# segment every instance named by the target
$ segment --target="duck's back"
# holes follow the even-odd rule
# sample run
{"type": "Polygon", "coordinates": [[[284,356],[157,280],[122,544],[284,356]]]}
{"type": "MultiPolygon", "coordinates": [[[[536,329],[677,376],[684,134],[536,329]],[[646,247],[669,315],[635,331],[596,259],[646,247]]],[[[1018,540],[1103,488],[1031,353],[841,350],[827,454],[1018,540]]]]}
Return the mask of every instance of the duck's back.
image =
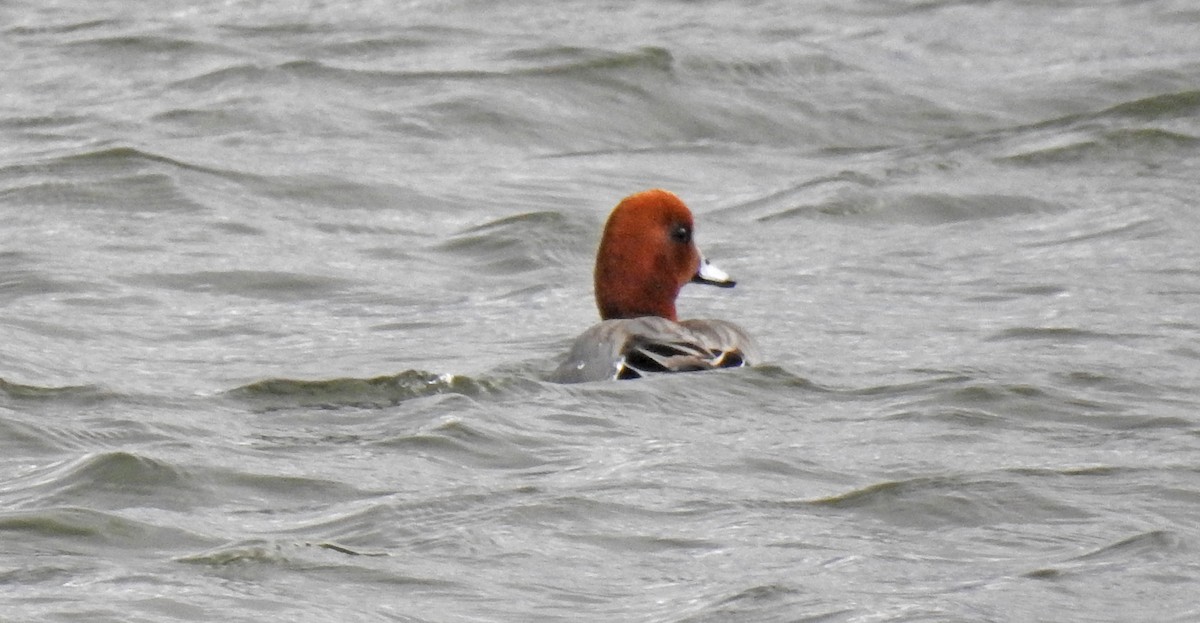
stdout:
{"type": "Polygon", "coordinates": [[[590,328],[575,341],[565,361],[552,375],[552,380],[569,383],[615,379],[633,379],[660,373],[702,370],[749,365],[760,360],[759,350],[747,333],[735,324],[720,320],[685,320],[679,323],[660,317],[647,316],[638,318],[605,320],[590,328]]]}

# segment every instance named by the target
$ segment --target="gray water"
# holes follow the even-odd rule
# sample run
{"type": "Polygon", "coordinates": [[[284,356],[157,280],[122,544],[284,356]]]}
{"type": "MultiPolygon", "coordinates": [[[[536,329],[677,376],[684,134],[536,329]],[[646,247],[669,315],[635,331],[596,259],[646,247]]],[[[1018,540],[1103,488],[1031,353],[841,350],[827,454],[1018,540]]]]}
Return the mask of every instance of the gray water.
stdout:
{"type": "Polygon", "coordinates": [[[0,621],[1200,621],[1200,174],[1200,11],[1192,0],[1081,2],[274,2],[7,2],[0,11],[0,621]],[[595,320],[589,272],[602,221],[620,197],[651,186],[672,189],[694,208],[702,250],[740,280],[737,289],[684,288],[681,316],[734,319],[758,339],[769,360],[756,368],[567,387],[542,381],[573,338],[595,320]]]}

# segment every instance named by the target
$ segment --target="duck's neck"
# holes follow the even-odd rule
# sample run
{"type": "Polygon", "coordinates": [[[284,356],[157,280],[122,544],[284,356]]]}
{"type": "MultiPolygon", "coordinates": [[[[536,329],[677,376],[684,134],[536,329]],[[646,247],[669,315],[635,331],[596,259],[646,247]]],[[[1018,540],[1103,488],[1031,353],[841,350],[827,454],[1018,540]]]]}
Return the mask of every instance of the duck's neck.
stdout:
{"type": "Polygon", "coordinates": [[[656,316],[677,321],[676,309],[674,301],[679,290],[679,285],[659,282],[631,283],[603,274],[598,269],[595,284],[596,303],[602,320],[649,316],[656,316]]]}

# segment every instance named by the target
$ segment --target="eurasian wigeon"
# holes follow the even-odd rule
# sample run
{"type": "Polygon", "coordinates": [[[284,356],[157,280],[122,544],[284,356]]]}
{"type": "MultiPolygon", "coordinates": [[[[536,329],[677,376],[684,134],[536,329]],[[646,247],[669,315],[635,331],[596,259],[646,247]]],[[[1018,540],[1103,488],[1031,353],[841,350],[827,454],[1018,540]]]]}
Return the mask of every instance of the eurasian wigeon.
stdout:
{"type": "Polygon", "coordinates": [[[560,383],[639,378],[658,373],[705,370],[749,365],[759,360],[759,350],[746,332],[732,323],[720,320],[677,320],[675,300],[682,287],[691,281],[729,288],[736,282],[702,256],[693,240],[694,228],[692,213],[675,194],[655,188],[626,197],[614,208],[605,226],[597,254],[594,276],[595,297],[602,321],[585,331],[574,343],[564,361],[550,377],[560,383]]]}

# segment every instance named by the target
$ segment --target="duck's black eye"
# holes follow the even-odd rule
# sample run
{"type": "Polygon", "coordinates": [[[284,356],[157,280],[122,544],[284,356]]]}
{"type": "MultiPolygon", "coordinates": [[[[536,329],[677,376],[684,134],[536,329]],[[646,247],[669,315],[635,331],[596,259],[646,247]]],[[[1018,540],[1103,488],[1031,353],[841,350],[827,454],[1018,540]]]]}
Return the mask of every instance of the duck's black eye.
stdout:
{"type": "Polygon", "coordinates": [[[691,229],[684,225],[679,225],[672,229],[670,236],[673,240],[680,243],[686,244],[691,242],[692,236],[691,229]]]}

